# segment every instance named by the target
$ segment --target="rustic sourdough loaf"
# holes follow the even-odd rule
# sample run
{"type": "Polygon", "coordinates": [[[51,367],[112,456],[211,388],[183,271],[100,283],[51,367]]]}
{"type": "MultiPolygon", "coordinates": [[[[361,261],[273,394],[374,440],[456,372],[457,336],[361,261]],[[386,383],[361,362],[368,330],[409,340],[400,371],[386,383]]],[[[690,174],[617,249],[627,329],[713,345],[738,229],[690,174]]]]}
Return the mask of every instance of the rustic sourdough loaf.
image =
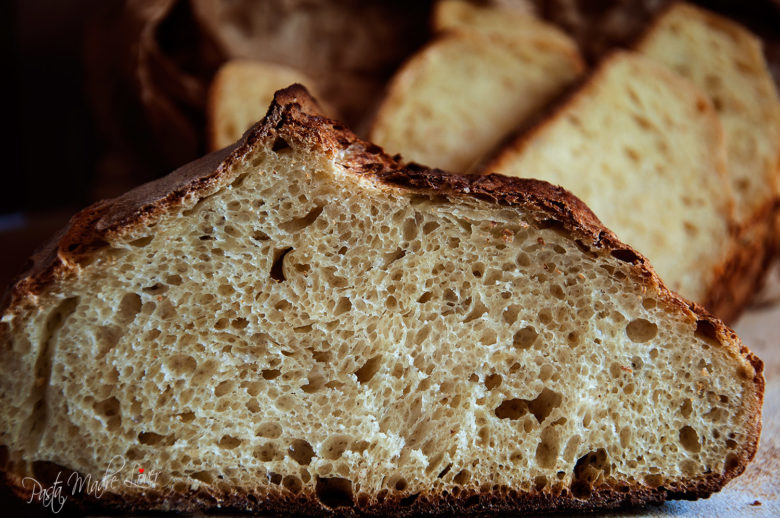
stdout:
{"type": "Polygon", "coordinates": [[[313,87],[316,82],[297,69],[275,63],[236,59],[227,62],[219,68],[210,86],[206,111],[209,148],[213,151],[230,145],[237,141],[247,129],[263,117],[276,91],[294,83],[304,84],[315,93],[313,87]]]}
{"type": "Polygon", "coordinates": [[[195,510],[213,508],[342,515],[593,509],[706,496],[743,471],[757,449],[763,388],[762,364],[723,323],[668,290],[643,257],[618,240],[577,198],[549,183],[498,176],[464,177],[402,164],[319,113],[302,87],[280,91],[267,116],[235,146],[188,165],[159,181],[82,211],[40,254],[10,294],[0,325],[0,458],[9,483],[26,498],[32,489],[23,477],[33,477],[43,485],[64,468],[97,478],[111,470],[120,481],[143,469],[155,471],[152,482],[110,486],[99,497],[76,491],[87,503],[126,509],[195,510]]]}
{"type": "Polygon", "coordinates": [[[370,134],[371,140],[393,153],[400,153],[407,159],[463,173],[485,154],[493,149],[511,131],[556,96],[583,72],[583,63],[575,49],[553,37],[520,34],[511,37],[498,33],[465,30],[444,32],[411,58],[393,78],[376,116],[370,134]]]}
{"type": "Polygon", "coordinates": [[[780,178],[780,101],[763,55],[759,39],[738,24],[697,7],[680,2],[663,12],[636,46],[638,51],[670,67],[693,82],[711,98],[724,128],[728,174],[735,198],[735,215],[739,230],[737,253],[730,267],[735,270],[734,282],[723,284],[720,296],[718,316],[732,320],[757,289],[771,257],[777,237],[772,229],[778,202],[778,182],[780,178]]]}
{"type": "Polygon", "coordinates": [[[728,255],[732,249],[732,197],[725,173],[725,157],[722,131],[715,111],[708,99],[690,83],[665,67],[635,53],[618,52],[605,60],[589,79],[550,117],[508,145],[489,162],[484,169],[510,175],[539,178],[564,186],[585,201],[603,221],[621,237],[648,257],[670,288],[706,306],[710,292],[720,281],[728,255]]]}

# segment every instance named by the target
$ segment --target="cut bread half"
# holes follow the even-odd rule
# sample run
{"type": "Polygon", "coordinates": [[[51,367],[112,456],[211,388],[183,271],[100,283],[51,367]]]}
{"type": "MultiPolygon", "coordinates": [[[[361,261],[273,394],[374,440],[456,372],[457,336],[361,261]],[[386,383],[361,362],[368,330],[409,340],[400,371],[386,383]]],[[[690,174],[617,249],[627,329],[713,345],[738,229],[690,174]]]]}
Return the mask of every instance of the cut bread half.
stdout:
{"type": "Polygon", "coordinates": [[[206,112],[209,147],[212,151],[221,149],[234,143],[255,123],[263,117],[276,91],[295,83],[304,84],[314,92],[315,81],[308,77],[301,71],[294,68],[274,63],[240,59],[227,62],[220,67],[213,80],[210,87],[206,112]]]}
{"type": "Polygon", "coordinates": [[[495,3],[478,3],[466,0],[440,0],[434,4],[431,17],[432,28],[434,32],[440,32],[454,30],[473,30],[485,33],[498,33],[510,37],[526,36],[547,40],[554,40],[562,47],[568,47],[572,53],[579,54],[578,46],[572,38],[556,26],[542,20],[529,11],[495,3]]]}
{"type": "Polygon", "coordinates": [[[582,73],[584,66],[578,53],[554,38],[518,35],[514,37],[473,31],[454,31],[444,33],[410,59],[394,77],[381,104],[370,133],[371,140],[393,153],[401,153],[406,159],[454,171],[464,172],[501,142],[510,132],[555,97],[582,73]]]}
{"type": "Polygon", "coordinates": [[[485,171],[543,179],[564,186],[585,201],[611,229],[648,257],[671,289],[706,306],[710,300],[710,294],[721,280],[727,259],[734,246],[732,238],[732,197],[725,171],[725,157],[722,131],[715,111],[708,99],[689,82],[667,68],[635,53],[618,52],[605,60],[586,83],[549,118],[510,144],[485,166],[485,171]]]}
{"type": "Polygon", "coordinates": [[[575,196],[544,182],[493,176],[465,177],[400,163],[320,114],[301,86],[278,92],[267,116],[235,146],[192,163],[161,180],[84,210],[34,259],[32,267],[14,287],[0,322],[0,454],[8,484],[30,499],[33,478],[44,488],[54,480],[114,477],[99,494],[67,486],[84,504],[135,510],[197,510],[217,508],[315,515],[458,513],[606,508],[709,495],[743,470],[757,449],[763,388],[762,364],[722,322],[668,290],[643,257],[619,241],[575,196]]]}
{"type": "Polygon", "coordinates": [[[740,273],[734,278],[739,281],[722,287],[723,305],[729,305],[718,316],[733,318],[757,289],[775,246],[776,238],[772,230],[778,199],[778,183],[780,179],[780,101],[762,52],[760,39],[736,23],[697,7],[681,3],[665,10],[639,42],[636,50],[668,66],[693,82],[712,100],[724,129],[728,173],[735,198],[735,217],[740,229],[738,249],[740,253],[731,267],[740,273]]]}

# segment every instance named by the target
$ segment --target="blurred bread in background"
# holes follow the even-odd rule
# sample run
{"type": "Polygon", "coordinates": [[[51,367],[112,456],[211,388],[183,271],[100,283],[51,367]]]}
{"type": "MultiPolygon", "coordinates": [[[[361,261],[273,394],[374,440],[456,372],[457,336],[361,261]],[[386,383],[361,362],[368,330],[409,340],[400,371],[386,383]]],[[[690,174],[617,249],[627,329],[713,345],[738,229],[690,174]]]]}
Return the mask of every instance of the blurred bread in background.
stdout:
{"type": "Polygon", "coordinates": [[[591,207],[608,228],[648,257],[656,270],[674,291],[707,307],[711,306],[710,293],[723,279],[723,268],[733,248],[733,198],[726,173],[723,131],[713,105],[693,84],[666,67],[633,52],[620,51],[605,59],[585,83],[547,118],[511,142],[484,167],[483,173],[495,172],[518,177],[536,177],[567,188],[591,207]]]}
{"type": "MultiPolygon", "coordinates": [[[[206,110],[207,122],[208,146],[210,151],[221,149],[236,142],[248,128],[263,117],[273,98],[275,92],[295,83],[305,85],[314,97],[319,97],[315,82],[299,70],[279,64],[241,59],[235,59],[227,62],[221,66],[210,85],[206,110]]],[[[333,118],[339,118],[327,105],[323,105],[324,111],[333,118]]]]}
{"type": "Polygon", "coordinates": [[[711,99],[723,127],[726,147],[727,172],[735,199],[735,217],[738,245],[729,265],[727,275],[735,281],[720,283],[712,304],[723,318],[732,319],[757,289],[780,237],[775,221],[780,208],[780,100],[762,52],[761,41],[744,27],[723,17],[686,3],[678,3],[664,12],[641,39],[637,47],[639,51],[690,80],[711,99]]]}
{"type": "Polygon", "coordinates": [[[406,159],[457,172],[465,172],[512,131],[558,95],[584,71],[584,65],[573,43],[561,43],[562,34],[552,28],[553,37],[541,32],[508,36],[500,32],[478,31],[459,29],[442,33],[407,62],[391,81],[370,132],[370,140],[386,148],[388,152],[402,154],[406,159]]]}

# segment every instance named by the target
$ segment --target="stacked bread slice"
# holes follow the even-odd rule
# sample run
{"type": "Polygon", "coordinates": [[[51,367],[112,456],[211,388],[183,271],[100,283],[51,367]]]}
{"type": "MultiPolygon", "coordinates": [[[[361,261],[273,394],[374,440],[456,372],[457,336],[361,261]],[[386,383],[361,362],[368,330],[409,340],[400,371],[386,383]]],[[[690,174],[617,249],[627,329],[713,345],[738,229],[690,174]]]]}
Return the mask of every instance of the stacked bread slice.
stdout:
{"type": "Polygon", "coordinates": [[[460,3],[443,2],[436,17],[440,34],[407,62],[392,80],[373,123],[369,138],[392,153],[400,153],[407,159],[450,170],[464,172],[501,142],[519,123],[529,118],[558,95],[582,73],[584,65],[574,42],[559,30],[526,14],[503,12],[495,16],[474,16],[482,22],[472,25],[469,18],[447,17],[447,9],[463,7],[479,14],[492,11],[460,3]],[[506,30],[512,24],[516,31],[506,30]]]}
{"type": "Polygon", "coordinates": [[[569,36],[554,25],[548,23],[533,14],[530,8],[526,9],[520,6],[514,8],[508,4],[503,6],[487,3],[477,3],[466,0],[439,0],[434,4],[431,16],[432,29],[436,33],[455,30],[459,31],[468,30],[490,33],[498,33],[510,37],[516,37],[520,35],[546,40],[555,40],[560,46],[569,48],[572,53],[579,53],[577,45],[569,36]]]}
{"type": "Polygon", "coordinates": [[[583,86],[549,118],[505,148],[484,169],[514,176],[535,177],[565,186],[587,203],[609,227],[650,258],[658,272],[674,290],[691,299],[706,303],[709,299],[709,290],[720,282],[728,258],[734,247],[731,187],[727,179],[722,130],[711,102],[690,83],[667,68],[635,53],[619,52],[606,59],[583,86]]]}
{"type": "Polygon", "coordinates": [[[69,501],[116,509],[193,511],[213,509],[342,516],[484,513],[605,508],[709,495],[743,470],[757,449],[763,388],[762,364],[722,322],[667,289],[645,258],[608,231],[578,198],[545,182],[497,176],[463,177],[400,162],[322,115],[304,89],[297,86],[278,93],[268,115],[236,145],[181,168],[168,177],[82,211],[40,253],[7,298],[0,322],[0,459],[7,483],[27,499],[57,482],[69,501]]]}
{"type": "Polygon", "coordinates": [[[300,70],[275,63],[236,59],[227,62],[220,67],[213,80],[210,87],[206,112],[207,120],[208,144],[210,150],[218,150],[230,145],[237,141],[247,129],[263,117],[276,91],[295,83],[307,85],[316,95],[315,82],[300,70]]]}
{"type": "Polygon", "coordinates": [[[679,3],[666,10],[649,29],[636,47],[639,52],[671,68],[691,81],[712,100],[724,130],[728,175],[735,198],[735,217],[738,228],[738,246],[728,267],[732,272],[727,277],[732,281],[723,283],[711,303],[723,318],[732,318],[756,290],[774,249],[780,229],[773,229],[780,187],[780,101],[762,52],[761,44],[757,37],[739,25],[727,19],[691,5],[679,3]]]}

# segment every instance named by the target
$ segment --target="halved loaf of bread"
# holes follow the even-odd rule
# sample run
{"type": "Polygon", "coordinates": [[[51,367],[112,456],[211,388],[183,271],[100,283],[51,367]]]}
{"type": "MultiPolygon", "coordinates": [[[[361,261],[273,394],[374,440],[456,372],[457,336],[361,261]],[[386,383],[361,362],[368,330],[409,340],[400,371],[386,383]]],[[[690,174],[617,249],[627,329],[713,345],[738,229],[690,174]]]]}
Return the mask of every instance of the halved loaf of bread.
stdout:
{"type": "Polygon", "coordinates": [[[585,201],[603,221],[621,237],[648,257],[661,276],[672,289],[693,300],[708,305],[711,292],[721,280],[726,261],[734,246],[732,238],[732,195],[725,171],[725,156],[722,131],[717,115],[709,100],[689,82],[667,68],[635,53],[619,52],[606,59],[583,86],[549,118],[510,144],[488,163],[484,170],[516,176],[539,178],[564,186],[585,201]]]}
{"type": "Polygon", "coordinates": [[[400,153],[407,159],[450,170],[464,172],[501,142],[512,130],[545,105],[580,75],[585,66],[576,50],[555,38],[521,34],[511,37],[495,33],[472,31],[449,31],[441,35],[410,59],[395,76],[379,109],[370,133],[372,140],[390,152],[400,153]]]}
{"type": "Polygon", "coordinates": [[[439,32],[453,30],[473,30],[485,33],[497,33],[512,37],[522,36],[556,40],[562,47],[568,47],[572,53],[578,54],[579,50],[575,41],[559,28],[537,17],[529,9],[515,8],[495,3],[479,3],[467,0],[439,0],[434,5],[431,17],[431,24],[434,32],[439,32]]]}
{"type": "Polygon", "coordinates": [[[722,322],[668,290],[643,257],[618,240],[575,196],[544,182],[499,176],[465,177],[400,163],[323,116],[300,86],[278,92],[268,115],[236,145],[178,170],[164,179],[86,209],[35,258],[33,266],[14,287],[0,322],[0,455],[8,482],[22,495],[35,498],[33,480],[45,489],[58,478],[69,499],[123,509],[195,510],[217,508],[321,515],[457,513],[605,508],[709,495],[742,471],[757,449],[763,388],[762,364],[722,322]],[[106,486],[73,485],[80,480],[99,480],[110,473],[106,486]]]}
{"type": "Polygon", "coordinates": [[[777,237],[772,230],[778,205],[778,183],[780,179],[780,101],[762,52],[760,40],[743,27],[729,20],[694,6],[679,3],[664,11],[637,45],[638,51],[670,67],[694,83],[711,98],[724,128],[728,174],[735,198],[735,217],[740,230],[738,252],[730,268],[735,269],[734,282],[722,285],[719,317],[732,319],[757,289],[771,257],[777,237]]]}
{"type": "Polygon", "coordinates": [[[246,130],[263,117],[276,91],[294,83],[304,84],[314,92],[315,81],[297,69],[275,63],[236,59],[227,62],[219,68],[210,86],[206,111],[209,148],[213,151],[229,146],[238,140],[246,130]]]}

